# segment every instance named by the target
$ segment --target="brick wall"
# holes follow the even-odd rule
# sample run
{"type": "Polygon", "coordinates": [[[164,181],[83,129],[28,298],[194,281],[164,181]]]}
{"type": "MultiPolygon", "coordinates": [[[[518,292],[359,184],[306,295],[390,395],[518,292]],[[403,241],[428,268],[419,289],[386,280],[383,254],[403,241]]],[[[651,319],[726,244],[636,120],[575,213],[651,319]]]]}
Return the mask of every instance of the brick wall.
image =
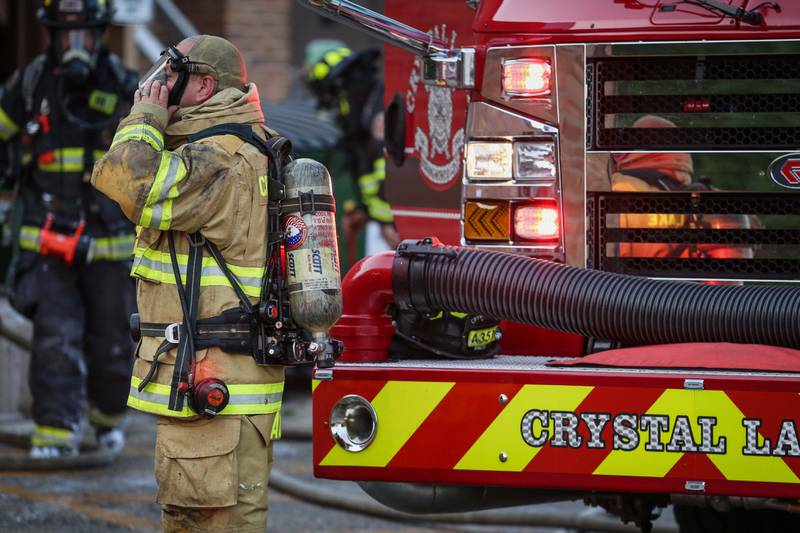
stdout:
{"type": "Polygon", "coordinates": [[[289,44],[291,32],[290,19],[291,0],[180,0],[175,2],[201,33],[215,34],[226,38],[235,44],[243,54],[248,68],[248,80],[257,84],[262,99],[276,101],[283,99],[288,95],[290,80],[290,67],[291,53],[289,44]]]}

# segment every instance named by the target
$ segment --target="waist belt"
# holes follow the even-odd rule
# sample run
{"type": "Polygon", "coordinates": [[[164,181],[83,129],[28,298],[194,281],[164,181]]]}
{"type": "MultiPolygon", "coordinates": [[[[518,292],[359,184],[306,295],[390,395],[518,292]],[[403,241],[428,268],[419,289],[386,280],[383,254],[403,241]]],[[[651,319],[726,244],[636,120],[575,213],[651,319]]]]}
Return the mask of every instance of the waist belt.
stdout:
{"type": "MultiPolygon", "coordinates": [[[[192,336],[194,350],[217,347],[230,354],[254,356],[255,330],[256,326],[249,321],[247,316],[238,307],[224,311],[219,315],[209,318],[196,320],[195,329],[192,336]]],[[[136,342],[142,337],[163,337],[164,341],[159,346],[154,356],[150,370],[139,386],[140,391],[149,383],[157,370],[161,355],[179,346],[187,339],[182,339],[182,334],[185,330],[182,323],[178,322],[170,323],[161,323],[139,322],[139,314],[132,314],[130,324],[131,334],[136,342]]]]}
{"type": "MultiPolygon", "coordinates": [[[[208,319],[198,320],[196,329],[194,333],[195,347],[199,349],[217,346],[230,353],[239,353],[245,355],[250,355],[251,327],[250,323],[228,324],[213,321],[218,317],[208,319]]],[[[180,322],[173,323],[141,323],[137,328],[132,325],[132,332],[136,340],[136,333],[144,337],[164,337],[165,341],[176,346],[180,341],[180,322]]]]}

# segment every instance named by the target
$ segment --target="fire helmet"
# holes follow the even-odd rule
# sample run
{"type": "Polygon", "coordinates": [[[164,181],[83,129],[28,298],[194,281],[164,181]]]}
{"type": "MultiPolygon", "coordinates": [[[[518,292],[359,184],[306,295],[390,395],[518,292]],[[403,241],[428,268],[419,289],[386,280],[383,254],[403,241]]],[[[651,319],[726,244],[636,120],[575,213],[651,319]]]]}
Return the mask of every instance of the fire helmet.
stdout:
{"type": "Polygon", "coordinates": [[[37,12],[38,19],[47,27],[57,29],[62,29],[102,27],[110,24],[112,9],[112,0],[43,0],[42,5],[37,12]]]}
{"type": "Polygon", "coordinates": [[[50,50],[62,76],[72,87],[79,87],[86,83],[96,67],[101,46],[101,36],[111,17],[111,0],[44,0],[37,13],[38,18],[50,31],[50,50]]]}

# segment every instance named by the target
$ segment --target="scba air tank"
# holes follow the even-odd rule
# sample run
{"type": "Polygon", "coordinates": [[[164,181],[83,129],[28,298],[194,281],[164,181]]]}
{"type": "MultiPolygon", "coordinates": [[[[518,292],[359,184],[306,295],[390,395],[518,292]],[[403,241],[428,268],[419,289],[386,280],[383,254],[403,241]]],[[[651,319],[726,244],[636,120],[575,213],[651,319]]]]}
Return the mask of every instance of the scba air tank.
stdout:
{"type": "MultiPolygon", "coordinates": [[[[310,159],[299,159],[290,163],[285,170],[286,202],[283,218],[283,225],[285,233],[286,273],[292,320],[309,333],[316,349],[327,351],[331,349],[327,331],[342,315],[342,299],[334,203],[329,172],[321,163],[310,159]]],[[[332,359],[321,352],[316,355],[318,363],[327,359],[332,366],[332,359]]]]}

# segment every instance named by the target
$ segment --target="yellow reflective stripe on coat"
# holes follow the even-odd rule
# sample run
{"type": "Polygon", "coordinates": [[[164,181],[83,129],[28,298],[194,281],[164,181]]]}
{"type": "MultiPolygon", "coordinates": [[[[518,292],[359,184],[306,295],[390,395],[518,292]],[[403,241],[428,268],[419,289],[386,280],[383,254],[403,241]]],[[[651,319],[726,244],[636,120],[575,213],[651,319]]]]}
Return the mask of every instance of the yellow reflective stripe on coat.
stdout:
{"type": "MultiPolygon", "coordinates": [[[[248,415],[277,413],[281,410],[284,382],[266,384],[228,384],[229,396],[229,404],[221,411],[221,415],[248,415]]],[[[142,381],[139,377],[132,376],[128,401],[128,406],[141,411],[159,415],[178,417],[193,417],[198,415],[185,402],[182,411],[173,411],[168,409],[170,390],[170,385],[149,382],[142,391],[137,390],[142,381]]]]}
{"type": "MultiPolygon", "coordinates": [[[[92,253],[91,258],[91,262],[104,260],[117,261],[128,260],[132,257],[135,238],[133,234],[117,236],[93,238],[91,242],[92,253]]],[[[19,244],[21,249],[34,252],[40,252],[40,240],[41,228],[34,226],[29,226],[25,225],[20,227],[19,244]]]]}
{"type": "Polygon", "coordinates": [[[384,223],[391,223],[393,219],[389,203],[379,196],[381,186],[385,178],[385,158],[380,158],[374,161],[373,172],[362,175],[358,178],[359,188],[363,202],[367,209],[369,216],[374,220],[384,223]]]}
{"type": "Polygon", "coordinates": [[[161,131],[154,127],[146,124],[135,124],[124,127],[117,131],[111,145],[111,149],[124,142],[131,141],[143,141],[148,143],[156,150],[160,152],[164,150],[164,137],[161,131]]]}
{"type": "MultiPolygon", "coordinates": [[[[45,162],[37,161],[37,168],[44,172],[82,172],[84,169],[84,148],[80,147],[65,147],[52,150],[52,161],[45,162]]],[[[93,159],[97,160],[103,157],[106,152],[102,150],[93,150],[93,159]]]]}
{"type": "Polygon", "coordinates": [[[180,183],[187,175],[187,168],[179,156],[169,152],[163,152],[159,167],[142,211],[139,221],[139,226],[163,230],[169,230],[172,219],[172,202],[178,195],[178,187],[180,183]]]}
{"type": "MultiPolygon", "coordinates": [[[[175,284],[175,278],[169,253],[151,249],[135,248],[134,253],[134,260],[131,275],[143,279],[160,283],[175,284]]],[[[260,296],[262,281],[266,267],[246,267],[227,263],[228,270],[234,275],[245,294],[252,297],[260,296]]],[[[219,286],[231,287],[230,282],[212,257],[203,257],[200,283],[201,287],[219,286]]],[[[188,254],[176,254],[183,282],[185,283],[188,260],[188,254]]]]}
{"type": "Polygon", "coordinates": [[[92,261],[109,260],[113,261],[118,260],[127,260],[131,258],[133,254],[135,236],[131,234],[122,236],[110,237],[102,237],[93,239],[93,250],[92,261]]]}
{"type": "Polygon", "coordinates": [[[15,135],[19,132],[19,127],[9,116],[1,106],[0,109],[0,140],[5,141],[9,139],[15,135]]]}
{"type": "Polygon", "coordinates": [[[72,445],[75,438],[75,434],[71,430],[57,427],[35,424],[31,440],[32,445],[45,446],[57,446],[72,445]]]}

